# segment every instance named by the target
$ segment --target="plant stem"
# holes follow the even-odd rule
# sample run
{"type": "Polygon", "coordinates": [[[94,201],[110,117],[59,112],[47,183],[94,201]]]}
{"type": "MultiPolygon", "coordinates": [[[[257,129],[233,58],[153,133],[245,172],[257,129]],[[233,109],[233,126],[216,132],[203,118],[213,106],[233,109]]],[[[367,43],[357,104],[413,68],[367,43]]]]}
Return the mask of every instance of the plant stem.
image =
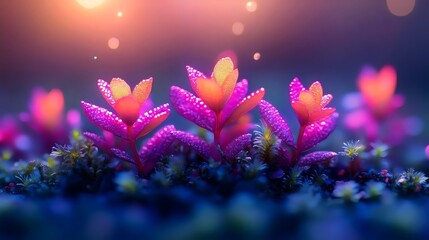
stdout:
{"type": "Polygon", "coordinates": [[[301,152],[302,139],[305,131],[306,126],[300,126],[300,130],[299,130],[297,142],[296,147],[293,152],[293,155],[291,161],[291,165],[293,166],[297,163],[298,157],[301,152]]]}
{"type": "Polygon", "coordinates": [[[220,144],[220,135],[222,127],[221,126],[221,113],[219,112],[217,113],[216,114],[215,126],[214,131],[214,141],[215,145],[216,145],[220,144]]]}
{"type": "Polygon", "coordinates": [[[128,140],[128,143],[137,168],[138,174],[140,176],[144,175],[143,174],[143,165],[141,162],[135,145],[135,141],[132,137],[132,127],[128,126],[127,128],[128,134],[128,138],[131,140],[128,140]]]}

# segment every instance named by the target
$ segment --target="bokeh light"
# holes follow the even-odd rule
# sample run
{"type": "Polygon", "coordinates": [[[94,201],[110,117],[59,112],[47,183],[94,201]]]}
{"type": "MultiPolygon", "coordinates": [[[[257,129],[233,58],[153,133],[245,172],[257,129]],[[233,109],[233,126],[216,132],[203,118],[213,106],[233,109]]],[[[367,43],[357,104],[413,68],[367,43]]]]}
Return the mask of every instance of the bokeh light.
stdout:
{"type": "Polygon", "coordinates": [[[97,56],[93,56],[93,59],[96,60],[99,58],[97,56]]]}
{"type": "Polygon", "coordinates": [[[415,6],[416,1],[414,0],[386,0],[386,3],[389,10],[393,15],[398,16],[405,16],[411,13],[413,10],[415,6]]]}
{"type": "Polygon", "coordinates": [[[122,17],[123,16],[123,12],[122,11],[118,11],[117,13],[117,17],[122,17]]]}
{"type": "Polygon", "coordinates": [[[363,106],[363,100],[362,95],[358,92],[351,92],[353,93],[348,93],[343,96],[342,101],[342,107],[347,110],[353,110],[363,106]]]}
{"type": "Polygon", "coordinates": [[[83,7],[88,9],[92,9],[100,5],[105,1],[103,0],[76,0],[78,4],[79,4],[83,7]]]}
{"type": "Polygon", "coordinates": [[[253,59],[256,61],[260,60],[261,56],[262,55],[258,52],[255,52],[253,56],[253,59]]]}
{"type": "Polygon", "coordinates": [[[108,42],[108,46],[109,48],[114,50],[118,48],[120,43],[118,38],[114,37],[113,37],[109,39],[108,42]]]}
{"type": "Polygon", "coordinates": [[[255,1],[248,1],[246,4],[246,10],[249,12],[254,12],[256,11],[258,6],[257,7],[257,2],[255,1]]]}
{"type": "Polygon", "coordinates": [[[425,149],[425,154],[428,159],[429,157],[429,145],[427,145],[425,149]]]}
{"type": "Polygon", "coordinates": [[[238,36],[243,34],[244,30],[244,26],[243,23],[239,22],[234,22],[232,26],[232,30],[233,34],[238,36]]]}

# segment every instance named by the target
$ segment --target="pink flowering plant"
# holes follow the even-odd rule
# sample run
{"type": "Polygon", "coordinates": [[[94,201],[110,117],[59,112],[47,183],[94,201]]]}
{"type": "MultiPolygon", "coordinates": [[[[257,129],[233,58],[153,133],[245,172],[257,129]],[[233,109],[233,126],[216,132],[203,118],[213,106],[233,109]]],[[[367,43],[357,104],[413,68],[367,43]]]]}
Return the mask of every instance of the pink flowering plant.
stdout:
{"type": "Polygon", "coordinates": [[[379,71],[369,66],[363,68],[357,80],[357,86],[359,90],[359,97],[357,100],[357,107],[348,112],[344,117],[345,125],[348,129],[356,133],[363,133],[362,137],[364,138],[368,146],[377,143],[382,143],[390,145],[397,145],[403,141],[410,132],[413,132],[412,125],[409,118],[404,118],[398,114],[398,110],[403,106],[405,101],[404,97],[400,94],[395,93],[397,84],[397,74],[394,67],[388,65],[383,67],[379,71]]]}
{"type": "Polygon", "coordinates": [[[101,93],[110,106],[115,110],[116,114],[111,112],[104,108],[82,101],[81,104],[83,110],[88,119],[95,125],[105,131],[110,132],[117,136],[127,143],[131,152],[131,156],[122,149],[114,148],[110,141],[91,133],[84,133],[84,135],[93,140],[95,144],[103,148],[109,148],[116,156],[125,161],[136,165],[137,171],[139,175],[147,174],[152,170],[155,164],[153,160],[165,151],[168,146],[169,133],[175,128],[172,126],[167,126],[156,132],[150,140],[137,151],[136,144],[137,140],[145,136],[166,120],[170,112],[169,105],[165,104],[147,111],[144,106],[148,98],[152,88],[152,78],[140,81],[132,91],[129,85],[123,80],[119,78],[113,78],[109,84],[103,80],[98,80],[98,86],[101,93]]]}
{"type": "Polygon", "coordinates": [[[230,58],[223,58],[217,62],[210,77],[206,77],[203,73],[189,66],[186,67],[191,87],[196,95],[181,88],[176,86],[172,86],[170,92],[171,101],[173,106],[180,115],[193,122],[200,127],[212,132],[214,139],[212,143],[207,142],[197,136],[181,131],[175,131],[171,134],[179,141],[195,150],[201,156],[206,159],[212,158],[216,161],[230,161],[234,159],[240,151],[251,146],[251,134],[245,132],[249,127],[250,123],[245,114],[256,106],[264,96],[265,90],[261,88],[247,96],[248,84],[247,80],[238,81],[238,69],[234,67],[233,63],[230,58]],[[221,152],[217,151],[220,147],[221,152]]]}
{"type": "MultiPolygon", "coordinates": [[[[306,152],[328,137],[334,129],[338,115],[335,111],[335,108],[327,107],[332,98],[331,94],[323,95],[322,85],[316,81],[307,90],[296,77],[291,83],[289,87],[289,96],[290,102],[299,122],[300,126],[297,137],[295,142],[291,129],[288,124],[273,105],[266,100],[262,100],[259,105],[259,111],[264,122],[272,133],[279,139],[280,143],[276,146],[277,160],[277,164],[284,167],[303,166],[307,166],[319,163],[326,163],[333,159],[338,153],[327,151],[319,151],[308,153],[306,152]]],[[[271,134],[261,136],[266,139],[271,137],[271,134]]]]}

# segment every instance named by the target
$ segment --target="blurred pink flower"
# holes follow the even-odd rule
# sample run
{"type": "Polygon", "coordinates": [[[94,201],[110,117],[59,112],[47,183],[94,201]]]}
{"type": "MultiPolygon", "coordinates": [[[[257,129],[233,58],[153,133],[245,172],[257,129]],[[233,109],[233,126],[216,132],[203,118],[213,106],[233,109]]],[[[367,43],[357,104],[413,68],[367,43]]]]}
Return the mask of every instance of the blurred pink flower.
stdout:
{"type": "Polygon", "coordinates": [[[394,94],[396,87],[397,81],[397,77],[395,69],[391,66],[384,66],[378,73],[373,69],[369,67],[366,67],[362,70],[357,82],[360,91],[363,97],[365,103],[371,113],[374,117],[379,119],[383,119],[387,117],[398,108],[402,106],[404,102],[404,100],[402,96],[394,94]]]}
{"type": "Polygon", "coordinates": [[[389,144],[399,144],[407,136],[411,126],[407,126],[407,119],[400,117],[395,114],[400,107],[404,104],[404,97],[395,93],[397,79],[396,70],[391,66],[385,66],[378,72],[370,67],[364,67],[359,76],[357,83],[361,95],[360,104],[345,116],[344,120],[346,127],[354,131],[363,133],[368,143],[379,141],[389,144]]]}
{"type": "Polygon", "coordinates": [[[29,103],[29,112],[20,114],[20,119],[31,127],[37,135],[39,144],[40,144],[43,151],[50,151],[55,144],[63,144],[67,142],[69,130],[74,129],[79,129],[80,125],[80,114],[75,110],[70,110],[66,115],[64,110],[65,106],[64,97],[62,91],[58,89],[54,89],[48,92],[40,88],[33,89],[33,93],[29,103]]]}
{"type": "Polygon", "coordinates": [[[54,89],[49,92],[47,92],[39,88],[34,90],[30,102],[30,114],[31,122],[34,128],[43,133],[47,133],[53,135],[57,134],[64,131],[64,97],[62,92],[58,89],[54,89]]]}

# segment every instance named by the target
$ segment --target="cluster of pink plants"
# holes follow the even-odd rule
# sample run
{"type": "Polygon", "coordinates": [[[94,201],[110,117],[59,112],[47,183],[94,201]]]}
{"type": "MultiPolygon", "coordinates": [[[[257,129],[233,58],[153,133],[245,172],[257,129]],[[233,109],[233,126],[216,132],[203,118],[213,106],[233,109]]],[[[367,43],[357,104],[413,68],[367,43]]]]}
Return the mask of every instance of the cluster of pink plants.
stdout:
{"type": "Polygon", "coordinates": [[[307,91],[298,80],[294,79],[290,86],[290,100],[300,123],[300,129],[296,143],[287,124],[272,105],[263,99],[266,91],[262,88],[247,95],[248,85],[247,80],[238,81],[238,70],[229,58],[223,58],[216,63],[212,73],[209,77],[192,67],[186,67],[191,87],[195,94],[176,86],[172,86],[170,90],[170,99],[173,107],[180,115],[213,134],[213,141],[209,142],[188,132],[177,130],[172,124],[162,128],[146,141],[138,152],[135,145],[136,140],[147,135],[165,120],[170,112],[169,105],[165,104],[153,109],[144,106],[152,87],[152,79],[143,80],[132,91],[126,82],[121,79],[114,78],[109,84],[103,80],[99,80],[98,84],[100,91],[111,107],[115,110],[116,114],[105,109],[82,101],[81,105],[85,114],[91,122],[103,130],[114,134],[127,143],[131,155],[127,153],[125,147],[118,147],[110,140],[92,133],[83,133],[98,146],[126,161],[136,165],[139,175],[146,175],[153,170],[158,159],[169,150],[170,145],[177,142],[192,149],[205,160],[213,160],[219,162],[232,162],[241,151],[250,148],[252,144],[252,135],[248,132],[252,125],[250,118],[247,113],[258,105],[263,119],[276,135],[289,147],[290,151],[283,149],[284,157],[287,161],[283,166],[308,165],[329,161],[337,154],[333,152],[319,151],[302,156],[302,154],[323,140],[333,131],[338,115],[333,108],[326,107],[333,95],[323,95],[322,85],[315,81],[307,91]]]}
{"type": "MultiPolygon", "coordinates": [[[[135,165],[139,176],[147,175],[154,170],[159,159],[173,150],[171,146],[180,145],[192,150],[203,159],[223,163],[234,163],[240,152],[250,150],[255,141],[252,137],[251,131],[255,126],[248,112],[257,106],[263,123],[279,140],[275,157],[272,161],[281,168],[289,168],[295,166],[306,166],[319,163],[327,163],[338,154],[330,151],[308,151],[328,137],[336,126],[338,114],[334,108],[328,106],[332,98],[332,94],[324,94],[321,83],[317,81],[305,88],[297,77],[289,84],[289,101],[300,125],[295,138],[287,122],[275,107],[264,98],[266,91],[262,88],[248,94],[248,82],[245,78],[239,81],[239,72],[230,58],[222,58],[215,64],[211,75],[206,75],[192,67],[185,66],[192,92],[177,86],[170,87],[170,100],[174,110],[182,116],[213,136],[206,138],[184,131],[176,129],[174,125],[159,127],[168,117],[171,111],[169,103],[154,107],[150,97],[153,81],[152,77],[141,81],[133,89],[121,78],[113,78],[109,83],[103,80],[98,80],[98,89],[113,111],[82,101],[81,106],[86,117],[95,125],[103,130],[101,134],[84,132],[83,135],[106,153],[135,165]],[[137,140],[145,138],[142,145],[137,149],[137,140]],[[159,128],[150,138],[146,137],[159,128]]],[[[0,121],[0,146],[3,151],[7,150],[16,158],[27,157],[29,152],[48,152],[54,144],[66,144],[71,130],[80,130],[81,121],[79,111],[71,110],[65,113],[63,93],[57,88],[47,92],[39,88],[34,90],[29,103],[29,110],[20,114],[19,120],[9,116],[3,117],[0,121]],[[38,141],[32,141],[25,128],[30,128],[38,137],[38,141]]],[[[358,79],[359,99],[357,106],[344,117],[345,127],[363,135],[365,141],[370,147],[377,143],[393,145],[402,141],[406,133],[406,119],[398,116],[397,111],[404,103],[404,97],[395,93],[397,78],[395,68],[386,65],[378,72],[368,67],[364,68],[358,79]]]]}
{"type": "MultiPolygon", "coordinates": [[[[264,98],[266,91],[262,88],[248,94],[248,81],[244,79],[239,81],[239,71],[234,65],[230,58],[222,58],[215,65],[211,74],[207,75],[187,65],[186,70],[192,92],[177,86],[170,87],[170,100],[173,107],[179,114],[213,136],[206,139],[188,132],[176,129],[174,125],[161,126],[150,138],[146,137],[167,119],[171,111],[168,102],[155,108],[150,98],[153,81],[152,77],[141,81],[133,89],[121,78],[113,78],[109,83],[103,80],[98,80],[99,91],[113,111],[82,101],[81,106],[86,117],[95,125],[103,130],[102,135],[84,131],[83,135],[108,154],[135,165],[139,176],[148,175],[156,166],[157,161],[164,155],[172,151],[172,145],[180,145],[192,150],[203,159],[223,163],[233,163],[241,151],[251,149],[253,141],[251,131],[254,125],[248,112],[257,107],[264,125],[279,139],[278,154],[275,160],[278,167],[285,168],[328,162],[338,154],[330,151],[307,152],[328,137],[335,128],[338,117],[336,109],[328,106],[333,97],[329,94],[324,94],[321,82],[315,81],[307,90],[296,77],[289,85],[289,100],[299,123],[299,128],[295,138],[287,122],[275,107],[264,98]],[[138,149],[137,140],[145,138],[142,145],[138,149]]],[[[19,119],[23,124],[11,117],[2,117],[0,132],[0,148],[10,149],[15,156],[23,156],[26,144],[33,142],[21,125],[31,128],[38,137],[38,149],[42,152],[47,152],[56,143],[65,144],[72,129],[80,130],[80,114],[75,110],[71,110],[66,114],[64,108],[64,96],[58,88],[48,92],[37,88],[31,97],[28,112],[21,113],[19,119]]],[[[351,130],[363,132],[368,144],[381,141],[390,145],[402,139],[397,127],[402,118],[395,118],[396,110],[403,105],[403,97],[394,93],[396,86],[396,72],[392,66],[386,66],[378,72],[370,68],[364,68],[358,79],[361,100],[359,106],[345,116],[345,126],[351,130]]]]}

